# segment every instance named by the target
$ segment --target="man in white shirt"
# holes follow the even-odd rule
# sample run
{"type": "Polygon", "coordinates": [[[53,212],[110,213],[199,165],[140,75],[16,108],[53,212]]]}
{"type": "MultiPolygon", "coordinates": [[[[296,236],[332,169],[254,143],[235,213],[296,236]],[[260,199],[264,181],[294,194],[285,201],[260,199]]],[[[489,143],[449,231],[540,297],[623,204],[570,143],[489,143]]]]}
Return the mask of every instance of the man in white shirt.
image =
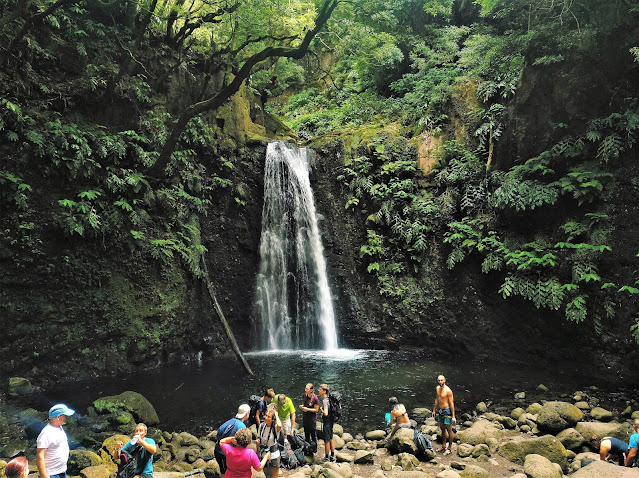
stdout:
{"type": "Polygon", "coordinates": [[[49,422],[40,433],[37,439],[37,445],[36,460],[40,478],[66,478],[67,463],[69,458],[69,448],[67,436],[62,427],[67,423],[68,417],[72,416],[75,412],[64,404],[55,404],[49,411],[49,422]]]}

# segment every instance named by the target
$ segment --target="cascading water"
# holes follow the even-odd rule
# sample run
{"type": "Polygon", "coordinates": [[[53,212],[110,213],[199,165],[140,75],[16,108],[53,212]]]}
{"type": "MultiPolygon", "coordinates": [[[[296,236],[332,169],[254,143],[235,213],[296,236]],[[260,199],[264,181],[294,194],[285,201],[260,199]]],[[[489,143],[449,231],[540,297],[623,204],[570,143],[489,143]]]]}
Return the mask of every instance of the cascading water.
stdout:
{"type": "Polygon", "coordinates": [[[294,349],[316,349],[333,350],[338,348],[335,316],[326,271],[326,267],[309,176],[308,148],[299,148],[286,142],[273,142],[267,146],[264,185],[264,200],[260,249],[260,269],[257,281],[257,310],[261,317],[259,332],[263,347],[271,350],[294,349]]]}

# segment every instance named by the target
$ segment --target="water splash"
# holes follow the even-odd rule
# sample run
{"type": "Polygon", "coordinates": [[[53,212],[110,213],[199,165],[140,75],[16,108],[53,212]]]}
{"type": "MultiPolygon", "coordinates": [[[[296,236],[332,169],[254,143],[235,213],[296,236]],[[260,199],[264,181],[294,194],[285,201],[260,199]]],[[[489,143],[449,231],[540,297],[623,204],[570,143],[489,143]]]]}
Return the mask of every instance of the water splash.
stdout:
{"type": "Polygon", "coordinates": [[[260,249],[260,269],[257,280],[257,309],[261,319],[259,330],[263,348],[268,350],[295,349],[313,349],[336,350],[338,346],[335,315],[326,271],[326,267],[309,176],[308,148],[300,148],[285,142],[269,143],[267,149],[264,184],[264,200],[260,249]]]}

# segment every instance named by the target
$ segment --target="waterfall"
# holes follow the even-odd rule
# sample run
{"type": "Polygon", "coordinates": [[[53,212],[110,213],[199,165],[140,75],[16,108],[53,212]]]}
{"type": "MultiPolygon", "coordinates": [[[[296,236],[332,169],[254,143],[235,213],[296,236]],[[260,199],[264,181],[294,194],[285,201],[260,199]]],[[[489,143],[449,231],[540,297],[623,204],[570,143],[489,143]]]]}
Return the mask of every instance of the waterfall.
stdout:
{"type": "Polygon", "coordinates": [[[260,268],[257,280],[256,303],[261,322],[257,325],[263,348],[272,350],[293,349],[319,349],[332,350],[338,348],[335,317],[309,176],[308,148],[299,148],[286,142],[272,142],[267,148],[264,183],[264,199],[260,248],[260,268]]]}

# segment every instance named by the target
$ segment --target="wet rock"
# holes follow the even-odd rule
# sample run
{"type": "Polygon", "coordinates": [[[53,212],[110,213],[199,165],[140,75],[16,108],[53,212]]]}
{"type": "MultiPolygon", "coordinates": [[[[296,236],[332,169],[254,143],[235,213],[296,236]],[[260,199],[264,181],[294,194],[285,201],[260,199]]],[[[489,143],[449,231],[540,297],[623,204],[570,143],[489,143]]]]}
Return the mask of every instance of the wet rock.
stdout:
{"type": "Polygon", "coordinates": [[[101,465],[103,465],[103,462],[99,455],[89,450],[71,450],[69,454],[69,459],[67,465],[67,474],[75,476],[79,475],[80,471],[86,468],[101,465]]]}
{"type": "Polygon", "coordinates": [[[138,393],[133,391],[126,391],[118,395],[103,397],[98,399],[93,402],[93,406],[97,413],[102,414],[112,413],[120,411],[128,412],[132,414],[136,421],[144,423],[148,426],[153,426],[159,424],[159,419],[155,410],[148,400],[138,393]]]}
{"type": "Polygon", "coordinates": [[[345,444],[346,444],[342,437],[338,436],[339,435],[334,435],[333,440],[334,445],[336,450],[340,450],[344,448],[345,444]]]}
{"type": "Polygon", "coordinates": [[[514,399],[518,400],[522,400],[526,398],[526,393],[524,392],[519,392],[514,394],[514,399]]]}
{"type": "Polygon", "coordinates": [[[109,478],[111,473],[108,467],[104,465],[96,465],[94,466],[90,466],[83,469],[76,474],[82,478],[109,478]]]}
{"type": "Polygon", "coordinates": [[[358,450],[355,454],[354,463],[357,464],[373,464],[374,460],[374,456],[372,452],[365,450],[358,450]]]}
{"type": "Polygon", "coordinates": [[[480,402],[476,405],[475,410],[479,413],[483,413],[487,412],[488,408],[485,402],[480,402]]]}
{"type": "Polygon", "coordinates": [[[505,427],[506,428],[511,429],[511,430],[516,428],[517,424],[517,423],[513,418],[504,416],[498,416],[493,420],[498,423],[499,423],[505,427]]]}
{"type": "Polygon", "coordinates": [[[500,426],[492,422],[481,419],[475,422],[471,428],[457,432],[457,438],[463,443],[467,443],[473,445],[477,445],[483,443],[488,444],[488,438],[493,438],[500,440],[504,437],[504,432],[500,426]]]}
{"type": "Polygon", "coordinates": [[[386,435],[386,431],[384,430],[374,430],[370,431],[365,434],[365,438],[368,440],[378,440],[383,439],[386,435]]]}
{"type": "Polygon", "coordinates": [[[590,405],[585,401],[579,401],[574,404],[574,405],[581,410],[588,410],[590,409],[590,405]]]}
{"type": "Polygon", "coordinates": [[[538,454],[545,457],[554,463],[558,463],[565,472],[568,470],[568,466],[567,451],[560,441],[550,434],[545,436],[533,438],[520,438],[504,444],[499,449],[499,454],[510,461],[522,465],[524,464],[525,457],[530,454],[538,454]]]}
{"type": "Polygon", "coordinates": [[[477,465],[469,464],[462,470],[460,474],[461,478],[490,478],[490,473],[485,469],[477,465]]]}
{"type": "Polygon", "coordinates": [[[515,420],[518,420],[520,416],[526,413],[524,409],[520,407],[517,407],[511,411],[510,417],[515,420]]]}
{"type": "Polygon", "coordinates": [[[571,403],[558,401],[551,401],[545,403],[539,412],[537,418],[537,425],[539,429],[556,433],[567,428],[572,427],[583,418],[583,412],[571,403]]]}
{"type": "Polygon", "coordinates": [[[562,474],[561,470],[558,470],[552,462],[543,456],[535,454],[531,454],[525,457],[524,470],[525,474],[530,478],[561,478],[562,474]]]}
{"type": "Polygon", "coordinates": [[[578,431],[573,428],[567,428],[561,431],[557,434],[557,438],[561,443],[567,450],[575,450],[585,443],[586,441],[582,435],[578,431]]]}
{"type": "Polygon", "coordinates": [[[345,433],[341,436],[342,440],[346,443],[350,443],[348,442],[353,441],[353,436],[349,433],[345,433]]]}
{"type": "Polygon", "coordinates": [[[593,419],[603,422],[610,422],[613,418],[613,414],[609,411],[600,407],[595,407],[591,409],[590,414],[593,419]]]}

